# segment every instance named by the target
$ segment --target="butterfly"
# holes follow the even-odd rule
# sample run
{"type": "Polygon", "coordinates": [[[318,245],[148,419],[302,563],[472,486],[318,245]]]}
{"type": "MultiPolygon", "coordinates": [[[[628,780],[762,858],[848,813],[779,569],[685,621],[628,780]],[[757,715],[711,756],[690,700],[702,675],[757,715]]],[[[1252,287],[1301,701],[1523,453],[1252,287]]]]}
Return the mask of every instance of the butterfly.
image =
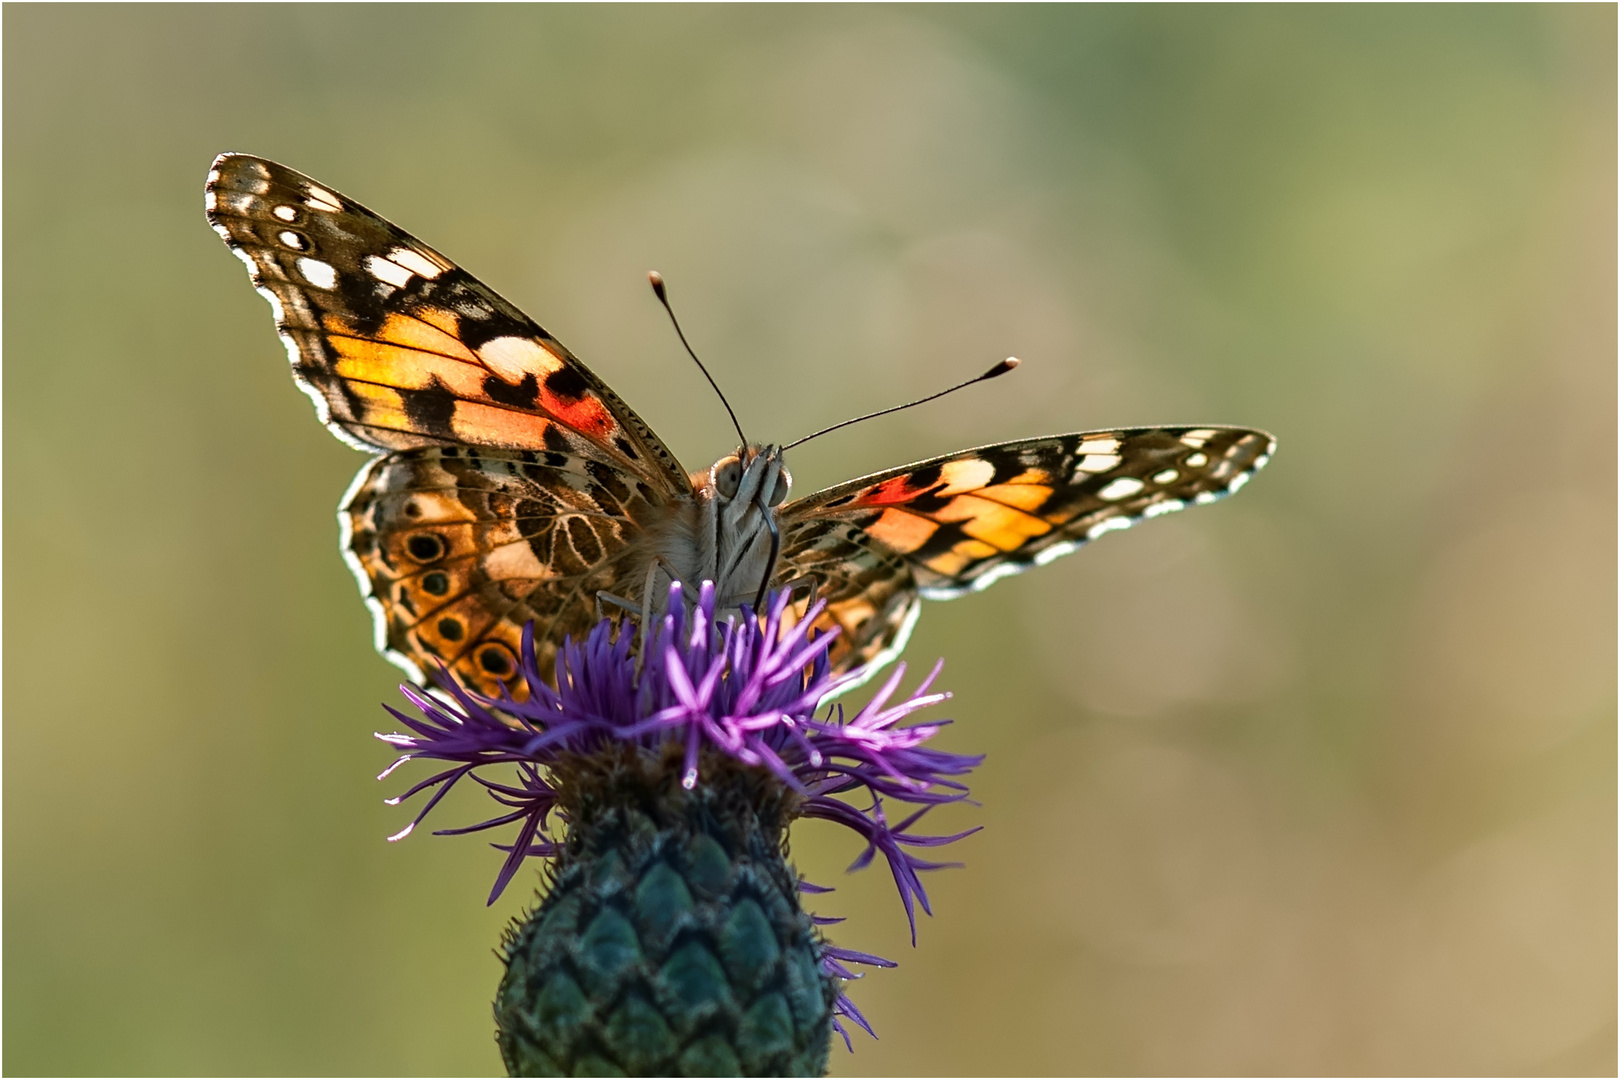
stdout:
{"type": "Polygon", "coordinates": [[[651,611],[651,598],[673,582],[713,581],[723,608],[756,603],[767,587],[794,589],[791,616],[802,619],[819,600],[818,630],[839,629],[830,657],[836,671],[880,667],[903,649],[924,599],[951,598],[1061,556],[1111,530],[1233,493],[1267,462],[1276,443],[1264,430],[1212,425],[1128,428],[1033,438],[970,449],[856,479],[794,501],[781,446],[747,443],[703,471],[689,474],[645,422],[560,343],[513,305],[439,253],[361,205],[283,165],[248,155],[224,154],[213,163],[205,189],[206,216],[271,305],[298,384],[336,437],[373,455],[351,484],[339,510],[343,550],[374,616],[377,649],[420,683],[443,666],[466,687],[490,696],[527,696],[518,663],[524,626],[532,622],[538,662],[549,680],[563,638],[581,639],[607,612],[651,611]]]}

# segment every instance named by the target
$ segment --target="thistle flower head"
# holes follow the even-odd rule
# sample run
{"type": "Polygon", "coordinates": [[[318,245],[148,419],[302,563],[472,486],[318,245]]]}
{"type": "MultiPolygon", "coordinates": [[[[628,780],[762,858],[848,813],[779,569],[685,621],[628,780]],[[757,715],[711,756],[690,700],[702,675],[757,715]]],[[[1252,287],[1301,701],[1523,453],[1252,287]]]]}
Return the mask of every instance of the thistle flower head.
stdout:
{"type": "MultiPolygon", "coordinates": [[[[905,664],[852,716],[836,703],[818,711],[821,702],[864,678],[861,670],[834,677],[827,661],[833,634],[811,632],[820,605],[785,630],[788,593],[773,594],[762,618],[745,607],[739,615],[716,621],[714,587],[705,582],[690,609],[678,584],[671,588],[666,614],[649,628],[638,656],[635,627],[604,620],[582,641],[565,641],[557,660],[555,688],[539,675],[531,627],[524,634],[520,669],[528,688],[527,700],[483,697],[442,679],[444,698],[407,686],[401,689],[419,715],[388,709],[408,731],[377,736],[403,752],[383,775],[418,758],[449,764],[389,802],[431,792],[414,821],[391,840],[406,836],[458,782],[469,778],[484,788],[504,810],[484,822],[438,832],[452,835],[517,825],[488,901],[494,902],[526,859],[556,856],[563,843],[547,822],[569,823],[564,794],[577,764],[634,747],[654,760],[678,760],[681,786],[690,791],[727,760],[768,773],[789,796],[796,816],[829,820],[860,834],[867,846],[849,869],[860,869],[882,854],[892,874],[916,942],[915,909],[931,910],[918,873],[954,864],[927,861],[912,851],[952,843],[977,829],[950,835],[926,835],[912,829],[933,806],[968,798],[961,781],[983,758],[949,753],[925,746],[946,722],[906,723],[912,714],[949,698],[932,689],[939,665],[908,695],[899,693],[905,664]],[[899,822],[892,822],[884,800],[911,808],[899,822]]],[[[826,945],[821,960],[824,975],[854,979],[848,963],[894,966],[882,958],[826,945]]],[[[840,996],[834,1013],[872,1031],[847,998],[840,996]]],[[[804,883],[804,892],[831,891],[804,883]]]]}

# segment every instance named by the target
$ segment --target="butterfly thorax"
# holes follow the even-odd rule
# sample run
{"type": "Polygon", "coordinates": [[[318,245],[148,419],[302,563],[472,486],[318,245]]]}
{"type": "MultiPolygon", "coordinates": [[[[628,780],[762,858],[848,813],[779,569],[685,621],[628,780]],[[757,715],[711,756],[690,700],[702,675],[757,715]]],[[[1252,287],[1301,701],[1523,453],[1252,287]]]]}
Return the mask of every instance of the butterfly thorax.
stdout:
{"type": "Polygon", "coordinates": [[[718,460],[707,472],[693,474],[693,501],[682,507],[676,520],[657,545],[666,580],[671,569],[679,579],[692,584],[713,580],[721,608],[754,602],[767,575],[771,572],[772,534],[780,535],[779,509],[791,488],[791,477],[784,465],[779,446],[748,445],[718,460]]]}

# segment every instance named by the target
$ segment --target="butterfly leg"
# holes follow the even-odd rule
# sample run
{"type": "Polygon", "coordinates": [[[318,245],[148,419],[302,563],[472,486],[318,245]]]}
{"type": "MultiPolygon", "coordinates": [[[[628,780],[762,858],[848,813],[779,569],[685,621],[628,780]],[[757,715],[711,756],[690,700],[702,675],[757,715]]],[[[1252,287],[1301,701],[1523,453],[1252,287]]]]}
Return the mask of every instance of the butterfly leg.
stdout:
{"type": "Polygon", "coordinates": [[[796,593],[803,592],[803,615],[794,615],[795,621],[809,616],[816,603],[819,596],[820,577],[816,575],[805,575],[783,582],[780,587],[788,592],[790,596],[789,607],[797,611],[796,593]]]}
{"type": "Polygon", "coordinates": [[[660,564],[656,560],[649,564],[644,578],[642,612],[639,629],[639,638],[636,663],[638,675],[644,661],[648,645],[652,615],[653,593],[660,564]]]}
{"type": "Polygon", "coordinates": [[[819,576],[809,576],[805,603],[807,612],[814,607],[819,594],[819,587],[821,580],[819,576]]]}
{"type": "Polygon", "coordinates": [[[605,591],[597,591],[596,596],[597,608],[599,616],[605,618],[606,616],[603,606],[604,601],[617,607],[640,616],[645,617],[645,606],[605,591]]]}
{"type": "Polygon", "coordinates": [[[681,584],[684,597],[691,603],[697,603],[700,598],[699,593],[692,586],[681,580],[677,571],[667,558],[660,555],[656,557],[654,567],[661,569],[670,577],[671,581],[681,584]]]}

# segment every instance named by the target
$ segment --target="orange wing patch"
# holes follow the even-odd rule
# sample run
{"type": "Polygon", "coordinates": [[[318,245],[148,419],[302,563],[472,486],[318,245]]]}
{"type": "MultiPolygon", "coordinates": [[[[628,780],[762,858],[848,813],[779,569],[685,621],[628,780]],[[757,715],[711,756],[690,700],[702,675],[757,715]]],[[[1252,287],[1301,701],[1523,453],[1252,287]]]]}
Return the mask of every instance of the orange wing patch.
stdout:
{"type": "Polygon", "coordinates": [[[882,507],[882,513],[864,527],[867,534],[898,553],[918,556],[927,568],[940,575],[953,578],[975,563],[1002,553],[1012,552],[1055,527],[1037,513],[1050,503],[1054,490],[1049,470],[1028,467],[996,484],[997,463],[983,457],[965,457],[881,481],[856,495],[848,505],[853,509],[882,507]]]}
{"type": "Polygon", "coordinates": [[[689,496],[684,470],[646,425],[582,364],[522,312],[432,249],[350,199],[274,162],[243,155],[221,155],[210,173],[204,201],[210,223],[248,267],[254,283],[271,301],[299,383],[315,398],[323,420],[340,437],[367,450],[384,451],[459,444],[560,453],[592,459],[628,472],[669,498],[689,496]]]}
{"type": "MultiPolygon", "coordinates": [[[[408,315],[398,312],[390,313],[379,330],[374,336],[377,340],[420,351],[439,354],[471,365],[480,362],[457,336],[459,320],[453,313],[425,305],[408,315]]],[[[355,331],[346,326],[341,318],[329,315],[325,321],[330,331],[335,334],[351,334],[355,331]]]]}
{"type": "Polygon", "coordinates": [[[505,447],[543,448],[547,445],[546,434],[554,427],[549,421],[533,415],[470,401],[456,401],[449,424],[458,441],[466,444],[505,447]]]}
{"type": "Polygon", "coordinates": [[[1194,504],[1212,501],[1239,488],[1267,460],[1273,444],[1270,435],[1250,429],[1201,427],[1127,429],[1066,435],[979,448],[847,483],[787,506],[783,515],[807,521],[837,520],[909,562],[923,596],[942,598],[987,585],[1002,576],[1057,557],[1106,532],[1194,504]]]}
{"type": "Polygon", "coordinates": [[[331,371],[354,384],[353,392],[369,403],[360,419],[372,426],[426,431],[467,444],[532,449],[548,449],[546,434],[552,423],[545,415],[598,442],[611,438],[619,428],[600,400],[588,393],[574,400],[552,392],[546,379],[564,369],[564,362],[537,340],[513,337],[494,338],[473,351],[451,333],[458,326],[455,314],[431,307],[413,315],[391,313],[374,335],[364,335],[340,316],[326,315],[327,340],[337,357],[331,371]],[[410,397],[382,392],[379,388],[447,395],[450,401],[435,414],[424,408],[412,410],[410,397]]]}
{"type": "Polygon", "coordinates": [[[939,523],[957,523],[963,533],[1003,551],[1015,550],[1030,538],[1045,534],[1053,527],[1040,518],[998,501],[978,495],[959,494],[928,516],[939,523]]]}
{"type": "Polygon", "coordinates": [[[892,506],[885,509],[880,517],[866,528],[867,533],[888,547],[903,554],[909,554],[923,545],[939,527],[937,522],[892,506]]]}
{"type": "Polygon", "coordinates": [[[1011,483],[987,486],[979,491],[980,496],[1024,511],[1037,512],[1049,501],[1053,493],[1053,488],[1047,484],[1030,482],[1022,483],[1011,483]]]}

